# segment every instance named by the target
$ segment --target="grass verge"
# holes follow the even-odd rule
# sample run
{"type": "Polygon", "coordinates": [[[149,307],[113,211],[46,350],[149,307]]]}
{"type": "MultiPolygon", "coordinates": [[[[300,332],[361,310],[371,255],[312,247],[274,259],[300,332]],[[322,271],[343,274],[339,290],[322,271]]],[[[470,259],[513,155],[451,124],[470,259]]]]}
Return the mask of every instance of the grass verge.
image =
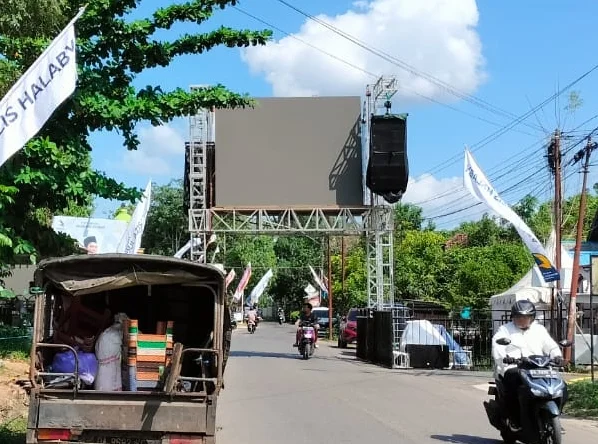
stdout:
{"type": "Polygon", "coordinates": [[[26,424],[26,417],[18,417],[0,425],[0,443],[5,444],[22,444],[25,442],[26,424]]]}
{"type": "Polygon", "coordinates": [[[598,383],[593,383],[589,380],[572,382],[568,385],[569,399],[565,407],[565,413],[575,417],[586,418],[598,418],[598,383]]]}

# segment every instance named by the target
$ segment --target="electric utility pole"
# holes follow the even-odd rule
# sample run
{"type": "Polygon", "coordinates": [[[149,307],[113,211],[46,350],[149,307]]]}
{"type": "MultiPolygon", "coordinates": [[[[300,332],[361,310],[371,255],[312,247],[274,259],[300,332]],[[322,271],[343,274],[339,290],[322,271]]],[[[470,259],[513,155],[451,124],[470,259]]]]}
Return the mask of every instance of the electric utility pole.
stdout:
{"type": "MultiPolygon", "coordinates": [[[[567,331],[567,340],[574,343],[574,338],[576,322],[576,300],[578,285],[579,267],[582,237],[586,206],[586,196],[587,178],[589,171],[589,164],[591,153],[598,145],[594,142],[593,144],[588,137],[588,142],[584,148],[575,154],[574,159],[574,164],[585,158],[582,170],[583,174],[583,182],[580,200],[579,213],[577,224],[577,228],[575,248],[571,278],[571,285],[568,316],[567,331]]],[[[566,347],[564,355],[566,360],[571,360],[571,347],[566,347]]]]}
{"type": "MultiPolygon", "coordinates": [[[[562,173],[561,166],[560,131],[556,129],[548,149],[548,158],[549,166],[554,176],[554,187],[555,191],[553,208],[554,212],[555,240],[555,265],[558,272],[561,273],[561,245],[562,223],[562,198],[561,191],[562,187],[561,182],[562,173]]],[[[562,313],[561,292],[562,284],[560,280],[556,282],[556,288],[552,288],[552,325],[555,326],[555,312],[557,321],[556,325],[556,334],[558,338],[562,338],[562,313]]],[[[553,328],[553,335],[555,331],[553,328]]]]}

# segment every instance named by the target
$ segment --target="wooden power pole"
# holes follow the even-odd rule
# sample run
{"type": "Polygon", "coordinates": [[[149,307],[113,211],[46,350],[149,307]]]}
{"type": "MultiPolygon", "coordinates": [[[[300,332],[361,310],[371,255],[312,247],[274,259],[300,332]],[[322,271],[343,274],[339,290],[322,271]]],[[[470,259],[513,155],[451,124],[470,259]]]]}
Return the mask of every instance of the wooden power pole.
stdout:
{"type": "MultiPolygon", "coordinates": [[[[551,159],[551,165],[554,175],[554,186],[555,190],[554,201],[555,246],[555,265],[558,272],[561,273],[561,250],[562,218],[562,201],[561,188],[562,190],[561,180],[562,176],[561,167],[560,132],[557,128],[554,134],[549,155],[551,159]]],[[[562,286],[562,282],[560,280],[556,282],[556,289],[552,290],[556,292],[556,298],[553,292],[552,303],[552,323],[554,326],[555,314],[557,314],[556,319],[558,319],[556,330],[557,337],[562,339],[562,307],[560,295],[562,286]]]]}
{"type": "MultiPolygon", "coordinates": [[[[592,143],[589,138],[586,146],[575,155],[574,160],[575,164],[584,158],[583,170],[583,182],[580,200],[579,213],[577,224],[577,228],[575,248],[571,278],[571,286],[568,311],[567,336],[568,341],[574,342],[574,338],[576,322],[576,300],[578,285],[579,267],[583,230],[586,206],[586,196],[587,178],[589,171],[589,164],[591,153],[596,147],[596,143],[592,143]]],[[[571,347],[565,348],[564,358],[571,361],[571,347]]]]}

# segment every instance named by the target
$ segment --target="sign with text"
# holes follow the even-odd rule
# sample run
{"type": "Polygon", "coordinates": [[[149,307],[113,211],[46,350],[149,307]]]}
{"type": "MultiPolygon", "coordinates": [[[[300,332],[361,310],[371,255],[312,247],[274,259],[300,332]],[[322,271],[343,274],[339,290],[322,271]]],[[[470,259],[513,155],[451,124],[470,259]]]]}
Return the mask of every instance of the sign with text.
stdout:
{"type": "Polygon", "coordinates": [[[53,219],[52,228],[57,232],[67,234],[78,242],[83,254],[87,251],[87,254],[116,253],[119,244],[124,235],[128,225],[125,221],[106,219],[99,219],[63,216],[55,216],[53,219]]]}

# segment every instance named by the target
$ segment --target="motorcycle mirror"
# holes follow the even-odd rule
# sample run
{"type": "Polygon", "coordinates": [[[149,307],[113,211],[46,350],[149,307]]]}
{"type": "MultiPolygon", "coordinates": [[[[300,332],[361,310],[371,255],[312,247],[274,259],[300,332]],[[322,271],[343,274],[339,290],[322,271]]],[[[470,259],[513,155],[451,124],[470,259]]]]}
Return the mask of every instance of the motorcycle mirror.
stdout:
{"type": "Polygon", "coordinates": [[[507,338],[500,338],[495,341],[498,345],[506,346],[510,344],[511,344],[511,340],[507,338]]]}
{"type": "Polygon", "coordinates": [[[573,345],[572,341],[570,341],[565,339],[563,340],[562,340],[558,343],[560,347],[565,348],[569,347],[573,345]]]}

